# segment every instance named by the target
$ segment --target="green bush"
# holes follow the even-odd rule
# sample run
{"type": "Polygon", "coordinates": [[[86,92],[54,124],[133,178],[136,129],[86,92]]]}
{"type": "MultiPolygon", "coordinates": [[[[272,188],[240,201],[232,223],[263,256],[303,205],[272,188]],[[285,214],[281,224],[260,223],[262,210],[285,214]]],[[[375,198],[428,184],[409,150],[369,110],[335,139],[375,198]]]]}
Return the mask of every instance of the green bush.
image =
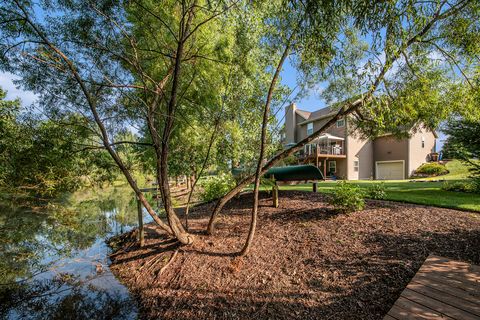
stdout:
{"type": "Polygon", "coordinates": [[[200,194],[200,199],[206,202],[214,200],[219,198],[223,196],[235,186],[235,180],[231,174],[219,174],[221,175],[212,176],[208,177],[200,182],[200,185],[203,189],[200,194]]]}
{"type": "Polygon", "coordinates": [[[333,205],[335,209],[339,211],[344,213],[356,211],[361,210],[365,207],[364,194],[360,187],[356,185],[345,182],[347,181],[343,181],[338,183],[334,189],[332,194],[329,199],[329,204],[333,205]]]}
{"type": "Polygon", "coordinates": [[[476,179],[474,179],[470,181],[461,181],[445,182],[442,187],[442,190],[449,191],[459,192],[474,193],[480,193],[480,182],[476,179]]]}
{"type": "Polygon", "coordinates": [[[434,163],[427,163],[420,166],[415,172],[418,175],[436,176],[441,175],[447,174],[449,172],[444,165],[438,163],[432,162],[434,163]]]}
{"type": "Polygon", "coordinates": [[[370,185],[367,189],[366,192],[366,197],[372,199],[381,200],[386,198],[387,194],[386,195],[386,190],[385,183],[381,182],[383,183],[378,183],[370,185]]]}

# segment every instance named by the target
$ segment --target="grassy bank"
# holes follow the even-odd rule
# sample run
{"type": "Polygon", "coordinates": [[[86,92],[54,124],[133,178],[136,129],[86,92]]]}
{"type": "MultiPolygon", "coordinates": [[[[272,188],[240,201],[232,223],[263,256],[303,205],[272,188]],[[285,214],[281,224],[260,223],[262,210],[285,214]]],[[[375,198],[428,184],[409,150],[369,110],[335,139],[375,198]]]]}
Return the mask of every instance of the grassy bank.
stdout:
{"type": "MultiPolygon", "coordinates": [[[[386,200],[398,201],[403,202],[426,205],[465,210],[480,211],[480,194],[456,192],[441,190],[443,182],[410,182],[406,180],[404,181],[384,181],[387,195],[386,200]]],[[[312,191],[312,184],[299,184],[297,185],[286,185],[280,186],[280,190],[295,190],[312,191]]],[[[338,182],[320,182],[318,185],[318,192],[331,193],[338,182]]],[[[373,183],[378,183],[378,181],[353,181],[349,183],[354,183],[365,189],[373,183]]]]}
{"type": "MultiPolygon", "coordinates": [[[[407,180],[398,180],[384,181],[387,195],[386,200],[397,201],[425,205],[480,212],[480,195],[478,194],[449,191],[445,191],[441,189],[444,182],[438,180],[447,180],[450,182],[468,179],[469,167],[457,160],[453,160],[445,164],[450,173],[442,176],[428,178],[407,180]]],[[[307,184],[287,185],[281,185],[280,190],[312,191],[312,183],[307,184]]],[[[325,181],[318,184],[318,192],[331,193],[338,182],[332,181],[325,181]]],[[[380,183],[380,181],[349,181],[356,184],[365,190],[371,185],[375,183],[380,183]]],[[[264,189],[270,189],[269,187],[264,189]]]]}

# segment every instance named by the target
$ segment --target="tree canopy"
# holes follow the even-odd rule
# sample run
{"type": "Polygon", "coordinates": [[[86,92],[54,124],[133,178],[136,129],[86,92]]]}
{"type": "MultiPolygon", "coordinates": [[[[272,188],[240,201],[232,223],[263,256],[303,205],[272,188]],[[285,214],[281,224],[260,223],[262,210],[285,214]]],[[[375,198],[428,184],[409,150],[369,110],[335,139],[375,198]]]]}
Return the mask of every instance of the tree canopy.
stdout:
{"type": "Polygon", "coordinates": [[[258,189],[259,177],[277,162],[289,156],[320,134],[340,117],[349,116],[364,135],[371,137],[387,132],[407,135],[406,128],[426,126],[432,129],[454,114],[467,118],[478,118],[479,76],[480,4],[476,1],[325,1],[311,0],[245,1],[215,0],[156,1],[146,0],[124,1],[33,1],[3,0],[0,15],[0,69],[20,76],[22,87],[39,94],[39,107],[54,129],[43,137],[54,145],[61,157],[74,152],[60,123],[73,121],[80,133],[72,134],[71,139],[81,138],[86,150],[96,150],[96,160],[105,157],[119,169],[157,224],[184,244],[192,243],[193,238],[185,229],[173,208],[168,181],[170,177],[183,174],[199,177],[206,168],[227,171],[237,166],[256,167],[256,174],[248,176],[217,203],[208,230],[213,231],[214,218],[224,204],[248,184],[255,181],[258,189]],[[276,144],[276,114],[291,92],[279,84],[284,62],[289,59],[298,72],[300,89],[308,90],[320,83],[325,87],[321,97],[339,104],[336,116],[313,134],[287,150],[278,151],[276,144]],[[141,166],[153,173],[160,187],[162,202],[168,218],[165,223],[147,202],[136,181],[131,168],[141,166]],[[141,160],[129,157],[133,151],[141,160]]]}

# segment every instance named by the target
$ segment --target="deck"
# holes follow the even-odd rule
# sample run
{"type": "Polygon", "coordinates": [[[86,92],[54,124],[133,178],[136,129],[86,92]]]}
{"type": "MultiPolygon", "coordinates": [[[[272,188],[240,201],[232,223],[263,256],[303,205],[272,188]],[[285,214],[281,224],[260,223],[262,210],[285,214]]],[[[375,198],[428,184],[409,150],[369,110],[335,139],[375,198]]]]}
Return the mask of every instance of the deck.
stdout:
{"type": "Polygon", "coordinates": [[[480,320],[480,266],[472,265],[467,263],[451,260],[441,257],[431,255],[427,259],[385,317],[384,320],[417,319],[471,319],[480,320]]]}

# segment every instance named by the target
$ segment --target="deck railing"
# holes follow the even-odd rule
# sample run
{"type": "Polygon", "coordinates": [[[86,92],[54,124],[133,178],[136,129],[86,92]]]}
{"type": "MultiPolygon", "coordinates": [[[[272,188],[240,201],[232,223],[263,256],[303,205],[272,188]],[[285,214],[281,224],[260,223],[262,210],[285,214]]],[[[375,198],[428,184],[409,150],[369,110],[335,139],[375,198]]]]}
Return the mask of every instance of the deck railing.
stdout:
{"type": "Polygon", "coordinates": [[[342,145],[334,144],[335,145],[328,144],[330,145],[320,144],[309,144],[304,147],[304,149],[300,150],[298,154],[299,157],[305,157],[314,156],[318,154],[319,155],[345,155],[345,150],[342,145]]]}

